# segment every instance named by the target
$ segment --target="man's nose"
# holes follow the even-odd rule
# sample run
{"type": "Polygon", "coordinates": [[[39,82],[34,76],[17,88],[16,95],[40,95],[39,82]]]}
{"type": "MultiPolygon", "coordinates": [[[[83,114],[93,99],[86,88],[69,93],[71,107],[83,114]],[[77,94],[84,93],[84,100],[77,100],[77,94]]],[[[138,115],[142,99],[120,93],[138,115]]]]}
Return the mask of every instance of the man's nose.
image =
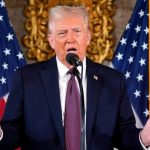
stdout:
{"type": "Polygon", "coordinates": [[[74,43],[75,41],[74,36],[72,32],[69,32],[67,38],[67,43],[74,43]]]}

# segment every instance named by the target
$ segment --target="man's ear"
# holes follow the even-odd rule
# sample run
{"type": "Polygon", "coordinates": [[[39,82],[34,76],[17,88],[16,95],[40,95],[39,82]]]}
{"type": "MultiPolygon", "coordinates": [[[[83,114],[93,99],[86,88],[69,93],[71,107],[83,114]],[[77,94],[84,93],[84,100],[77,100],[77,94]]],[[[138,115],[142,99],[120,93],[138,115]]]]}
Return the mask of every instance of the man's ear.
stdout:
{"type": "Polygon", "coordinates": [[[50,45],[52,49],[55,49],[54,43],[54,39],[51,34],[48,34],[48,40],[50,45]]]}

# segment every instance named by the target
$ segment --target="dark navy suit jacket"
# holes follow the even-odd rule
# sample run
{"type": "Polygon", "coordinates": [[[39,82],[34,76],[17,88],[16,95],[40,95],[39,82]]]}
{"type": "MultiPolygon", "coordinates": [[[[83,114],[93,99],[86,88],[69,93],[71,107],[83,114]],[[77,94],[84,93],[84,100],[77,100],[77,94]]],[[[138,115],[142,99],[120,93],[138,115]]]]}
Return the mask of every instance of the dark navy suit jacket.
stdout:
{"type": "MultiPolygon", "coordinates": [[[[58,74],[56,60],[55,56],[53,58],[45,62],[28,65],[16,71],[12,88],[8,100],[5,113],[1,125],[4,133],[4,137],[0,143],[0,150],[11,150],[20,145],[23,150],[64,150],[64,130],[62,122],[62,116],[59,91],[58,74]]],[[[112,69],[92,62],[87,58],[87,93],[86,134],[87,150],[113,150],[113,147],[117,147],[121,150],[142,150],[139,140],[139,130],[135,128],[135,121],[128,98],[124,78],[122,74],[112,69]],[[97,78],[93,77],[97,75],[97,78]]]]}

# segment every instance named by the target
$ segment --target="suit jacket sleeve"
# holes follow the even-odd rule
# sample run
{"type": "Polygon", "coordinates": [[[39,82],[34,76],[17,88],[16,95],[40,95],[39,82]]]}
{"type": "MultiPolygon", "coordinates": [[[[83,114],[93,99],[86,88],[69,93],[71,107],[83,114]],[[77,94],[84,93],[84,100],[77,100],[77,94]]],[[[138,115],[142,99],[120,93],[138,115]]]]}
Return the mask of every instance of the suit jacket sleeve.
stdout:
{"type": "Polygon", "coordinates": [[[118,116],[116,130],[115,134],[116,138],[114,138],[117,146],[121,150],[131,150],[135,149],[138,150],[142,150],[142,147],[139,140],[139,135],[140,129],[137,129],[135,126],[135,119],[132,110],[131,106],[127,92],[127,88],[124,77],[123,75],[120,82],[120,91],[117,92],[121,93],[119,95],[119,99],[118,116]]]}

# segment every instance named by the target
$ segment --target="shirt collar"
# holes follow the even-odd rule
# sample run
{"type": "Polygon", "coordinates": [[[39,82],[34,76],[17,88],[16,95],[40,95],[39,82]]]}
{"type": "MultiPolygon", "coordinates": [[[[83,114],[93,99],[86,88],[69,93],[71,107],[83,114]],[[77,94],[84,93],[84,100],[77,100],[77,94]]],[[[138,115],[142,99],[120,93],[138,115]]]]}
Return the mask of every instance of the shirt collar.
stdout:
{"type": "MultiPolygon", "coordinates": [[[[56,55],[56,60],[58,69],[59,79],[64,77],[69,70],[69,68],[68,68],[60,62],[58,58],[57,57],[56,55]]],[[[85,78],[86,68],[86,56],[83,61],[83,78],[85,78]]],[[[81,68],[82,70],[81,66],[78,66],[77,68],[81,75],[81,68]]]]}

